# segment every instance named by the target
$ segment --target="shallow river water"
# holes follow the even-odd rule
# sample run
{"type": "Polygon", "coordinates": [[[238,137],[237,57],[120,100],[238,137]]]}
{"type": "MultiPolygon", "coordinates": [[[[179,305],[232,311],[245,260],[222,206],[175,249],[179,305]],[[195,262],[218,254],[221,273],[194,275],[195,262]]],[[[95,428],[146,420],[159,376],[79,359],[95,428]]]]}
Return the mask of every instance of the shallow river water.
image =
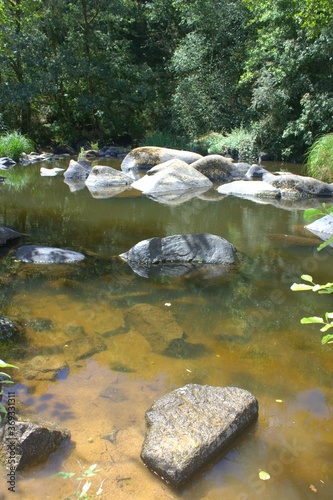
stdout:
{"type": "MultiPolygon", "coordinates": [[[[0,187],[0,224],[19,231],[23,237],[1,253],[0,268],[1,296],[1,315],[24,323],[29,339],[28,346],[0,347],[0,358],[20,366],[12,375],[16,383],[10,389],[15,392],[20,409],[57,423],[71,431],[72,441],[51,456],[48,460],[17,475],[16,492],[18,498],[38,500],[47,499],[61,500],[71,495],[79,483],[75,478],[94,463],[100,471],[92,479],[91,493],[95,493],[103,481],[101,499],[170,499],[245,500],[250,499],[295,500],[332,498],[333,432],[332,346],[322,346],[318,325],[300,325],[300,317],[320,315],[332,310],[332,298],[310,292],[292,292],[289,287],[305,273],[313,275],[316,282],[323,283],[332,280],[332,248],[316,252],[319,241],[304,228],[303,206],[268,202],[260,203],[234,197],[223,197],[213,190],[182,202],[164,203],[151,199],[132,189],[110,198],[94,198],[88,189],[71,190],[62,177],[40,177],[39,164],[3,172],[7,179],[0,187]],[[231,445],[226,453],[203,471],[182,491],[175,491],[144,467],[140,455],[145,429],[145,412],[159,396],[188,383],[240,387],[249,390],[259,401],[259,420],[231,445]],[[215,277],[204,267],[177,277],[155,273],[147,278],[139,275],[117,257],[138,242],[149,237],[205,232],[223,236],[238,249],[238,264],[231,272],[215,277]],[[129,310],[138,305],[166,325],[168,318],[179,325],[187,345],[196,345],[196,349],[165,350],[153,348],[141,327],[127,321],[129,310]],[[66,248],[84,253],[87,258],[82,263],[58,266],[29,265],[15,261],[15,249],[24,244],[37,244],[66,248]],[[54,380],[28,378],[26,367],[36,355],[64,365],[54,380]],[[60,471],[76,473],[72,479],[51,476],[60,471]],[[262,482],[258,476],[260,469],[269,472],[270,479],[262,482]]],[[[6,500],[16,497],[7,491],[6,470],[0,469],[0,498],[6,500]]],[[[119,167],[119,163],[108,161],[109,165],[119,167]]]]}

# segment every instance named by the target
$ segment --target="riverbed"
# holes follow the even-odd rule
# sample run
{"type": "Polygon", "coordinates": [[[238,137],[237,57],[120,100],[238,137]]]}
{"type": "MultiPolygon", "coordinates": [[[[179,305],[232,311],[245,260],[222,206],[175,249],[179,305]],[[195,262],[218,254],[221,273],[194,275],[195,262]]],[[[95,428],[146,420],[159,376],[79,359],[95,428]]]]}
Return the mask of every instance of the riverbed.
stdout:
{"type": "MultiPolygon", "coordinates": [[[[261,202],[219,195],[214,189],[183,202],[165,203],[149,198],[130,188],[111,198],[96,198],[85,188],[75,190],[64,182],[63,176],[40,177],[40,166],[67,166],[66,160],[50,165],[17,166],[4,174],[6,180],[1,186],[0,224],[22,233],[21,239],[1,251],[0,270],[2,315],[25,324],[30,341],[28,346],[1,354],[0,358],[20,366],[12,375],[16,384],[12,387],[22,410],[55,422],[71,431],[72,441],[53,454],[48,460],[17,475],[16,491],[19,497],[29,500],[62,499],[72,494],[80,483],[75,478],[96,462],[99,472],[93,477],[90,492],[95,493],[102,483],[102,499],[179,499],[236,500],[259,499],[280,500],[327,499],[332,498],[333,432],[332,345],[322,346],[318,325],[300,325],[302,316],[321,316],[332,309],[330,296],[306,292],[292,292],[289,287],[304,274],[311,274],[319,284],[332,280],[332,247],[316,252],[320,241],[306,230],[302,205],[261,202]],[[144,466],[139,457],[145,430],[144,413],[159,396],[188,383],[241,387],[248,390],[259,400],[259,420],[231,445],[227,452],[204,470],[183,490],[176,492],[144,466]],[[155,236],[207,232],[224,237],[237,248],[238,265],[229,272],[217,276],[200,267],[182,276],[171,276],[157,272],[146,278],[135,273],[119,256],[141,240],[155,236]],[[202,351],[155,352],[142,332],[126,324],[126,313],[139,303],[153,306],[154,315],[171,315],[181,328],[186,342],[202,346],[202,351]],[[25,244],[49,245],[81,252],[87,257],[82,264],[63,266],[33,266],[15,261],[15,248],[25,244]],[[61,357],[68,360],[68,368],[59,372],[55,380],[26,379],[23,375],[25,365],[36,356],[61,357]],[[71,341],[90,341],[101,338],[103,348],[87,355],[68,357],[66,350],[71,341]],[[52,476],[59,471],[76,473],[70,480],[52,476]],[[48,320],[53,329],[35,328],[40,320],[48,320]],[[259,470],[269,472],[270,480],[259,480],[259,470]]],[[[1,470],[1,499],[13,499],[11,492],[7,492],[5,471],[1,470]]],[[[299,173],[301,167],[287,164],[281,168],[299,173]]],[[[108,160],[105,164],[119,168],[120,161],[108,160]]],[[[270,164],[271,171],[282,166],[270,164]]]]}

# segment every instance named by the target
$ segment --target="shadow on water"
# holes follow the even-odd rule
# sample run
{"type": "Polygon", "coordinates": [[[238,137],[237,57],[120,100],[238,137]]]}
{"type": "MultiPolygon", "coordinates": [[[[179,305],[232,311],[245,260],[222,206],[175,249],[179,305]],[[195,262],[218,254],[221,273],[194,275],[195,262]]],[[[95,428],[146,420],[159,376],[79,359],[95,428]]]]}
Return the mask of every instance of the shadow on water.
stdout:
{"type": "MultiPolygon", "coordinates": [[[[327,270],[332,260],[331,249],[325,249],[318,258],[315,239],[305,231],[302,208],[257,203],[232,197],[216,197],[206,193],[177,204],[162,204],[130,189],[109,198],[94,198],[87,188],[72,192],[61,176],[46,178],[39,175],[40,165],[25,168],[22,180],[17,171],[5,172],[8,179],[1,186],[0,224],[23,233],[20,239],[0,251],[1,314],[22,326],[26,341],[20,344],[3,343],[0,357],[18,365],[14,389],[22,409],[68,428],[72,434],[72,445],[59,449],[48,461],[19,473],[16,492],[24,499],[63,499],[74,492],[76,482],[51,476],[61,470],[79,475],[95,462],[101,470],[92,480],[94,492],[103,480],[103,498],[141,498],[145,500],[171,498],[212,499],[304,499],[312,497],[316,488],[318,498],[331,498],[333,450],[333,416],[331,370],[332,348],[321,346],[317,327],[300,326],[300,317],[322,313],[331,307],[329,296],[290,292],[290,285],[304,273],[311,273],[318,282],[327,282],[327,270]],[[211,464],[183,490],[176,492],[145,468],[139,458],[145,430],[144,414],[156,398],[187,383],[239,386],[252,392],[259,401],[259,420],[246,434],[232,444],[225,455],[211,464]],[[224,237],[237,247],[238,263],[227,271],[205,266],[176,270],[162,266],[151,269],[145,276],[136,273],[117,257],[144,238],[206,232],[224,237]],[[15,261],[15,253],[18,246],[35,244],[75,250],[84,254],[87,259],[76,264],[34,265],[15,261]],[[270,481],[261,481],[258,476],[260,469],[271,473],[270,481]]],[[[5,483],[4,469],[0,479],[5,483]]]]}

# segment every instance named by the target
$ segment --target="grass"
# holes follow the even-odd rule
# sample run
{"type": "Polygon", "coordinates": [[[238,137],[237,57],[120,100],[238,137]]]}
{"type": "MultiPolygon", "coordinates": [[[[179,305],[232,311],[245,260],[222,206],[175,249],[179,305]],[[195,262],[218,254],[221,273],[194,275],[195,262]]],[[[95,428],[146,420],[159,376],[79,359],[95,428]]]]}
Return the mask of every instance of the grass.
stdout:
{"type": "Polygon", "coordinates": [[[333,182],[333,132],[322,136],[316,140],[306,153],[306,166],[308,175],[315,178],[325,182],[333,182]]]}
{"type": "Polygon", "coordinates": [[[33,142],[27,137],[23,135],[17,131],[12,132],[8,132],[0,137],[0,157],[7,156],[17,162],[20,158],[23,153],[28,153],[32,151],[34,146],[33,142]]]}
{"type": "Polygon", "coordinates": [[[205,150],[209,154],[221,154],[225,156],[229,156],[240,162],[245,161],[252,162],[258,160],[258,149],[256,143],[256,134],[249,129],[241,127],[231,131],[230,133],[224,134],[213,132],[199,138],[197,142],[201,150],[205,150]]]}
{"type": "Polygon", "coordinates": [[[165,147],[173,149],[184,150],[193,150],[193,144],[192,144],[184,138],[171,133],[159,131],[158,130],[148,135],[140,142],[140,146],[152,146],[165,147]]]}

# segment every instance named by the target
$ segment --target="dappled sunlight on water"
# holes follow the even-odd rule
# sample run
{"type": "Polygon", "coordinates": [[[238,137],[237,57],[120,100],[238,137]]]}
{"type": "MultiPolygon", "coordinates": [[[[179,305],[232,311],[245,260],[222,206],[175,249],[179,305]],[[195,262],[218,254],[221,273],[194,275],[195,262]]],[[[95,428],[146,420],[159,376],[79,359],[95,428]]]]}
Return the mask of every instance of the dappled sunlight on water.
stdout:
{"type": "MultiPolygon", "coordinates": [[[[321,314],[330,307],[329,297],[290,292],[290,286],[306,269],[320,281],[327,280],[332,257],[328,249],[317,259],[314,241],[304,231],[303,212],[285,210],[233,198],[212,202],[196,198],[178,207],[163,206],[128,190],[125,196],[107,200],[92,199],[87,190],[72,194],[61,180],[35,177],[34,182],[39,188],[37,199],[31,199],[31,191],[22,191],[14,206],[11,193],[3,191],[4,201],[0,212],[2,224],[26,233],[18,244],[40,243],[83,251],[88,258],[77,266],[32,266],[16,263],[11,253],[1,259],[2,314],[25,325],[30,343],[7,359],[21,368],[15,373],[15,392],[23,410],[57,423],[71,431],[73,441],[64,445],[45,462],[24,471],[17,476],[17,494],[26,500],[64,499],[75,491],[78,476],[96,462],[100,470],[92,480],[95,493],[103,480],[103,498],[154,500],[172,498],[219,500],[285,499],[332,498],[333,431],[332,347],[321,346],[318,328],[301,326],[299,318],[310,313],[321,314]],[[231,445],[225,455],[211,464],[182,491],[176,492],[145,468],[139,457],[145,431],[144,413],[158,397],[187,383],[242,387],[253,393],[259,401],[259,420],[231,445]],[[182,277],[154,276],[148,279],[137,275],[116,256],[146,237],[205,231],[223,236],[238,248],[239,265],[228,274],[212,278],[198,270],[182,277]],[[76,472],[73,479],[51,476],[59,471],[76,472]],[[45,363],[57,367],[53,372],[32,369],[45,363]],[[261,481],[257,475],[261,469],[270,472],[271,480],[261,481]]],[[[13,497],[2,487],[5,500],[13,497]]],[[[2,469],[0,479],[5,484],[5,473],[2,469]]]]}

